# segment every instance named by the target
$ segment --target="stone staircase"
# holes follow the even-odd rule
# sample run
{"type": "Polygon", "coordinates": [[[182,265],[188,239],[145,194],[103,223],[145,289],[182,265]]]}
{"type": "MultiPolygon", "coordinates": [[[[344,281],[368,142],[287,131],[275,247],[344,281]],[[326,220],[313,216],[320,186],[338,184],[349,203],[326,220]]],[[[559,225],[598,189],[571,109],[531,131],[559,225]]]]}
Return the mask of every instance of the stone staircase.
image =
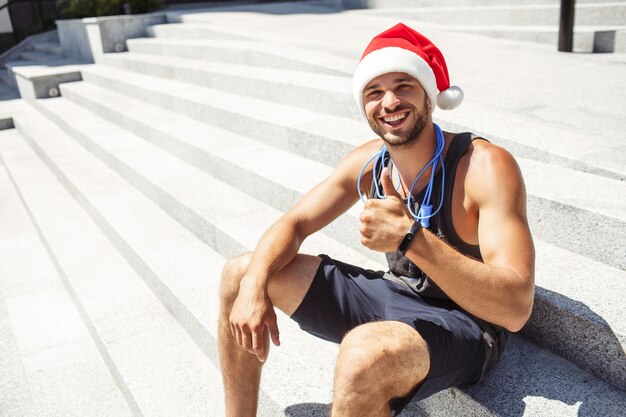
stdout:
{"type": "MultiPolygon", "coordinates": [[[[350,93],[350,73],[369,38],[397,21],[368,11],[340,11],[335,1],[312,4],[275,4],[167,13],[170,24],[151,27],[152,38],[128,40],[128,53],[105,54],[97,64],[80,66],[81,81],[60,84],[61,97],[0,102],[0,125],[15,128],[0,131],[0,187],[2,191],[0,303],[0,416],[224,416],[223,395],[216,350],[219,276],[226,258],[253,249],[262,232],[304,193],[330,173],[334,164],[351,148],[374,136],[359,116],[350,93]]],[[[608,80],[618,96],[626,90],[619,54],[603,57],[563,55],[529,43],[510,43],[428,27],[424,32],[444,50],[454,80],[466,90],[466,102],[454,112],[435,111],[437,122],[447,130],[473,130],[513,151],[527,181],[529,218],[537,249],[537,294],[532,318],[520,335],[513,335],[501,363],[480,386],[447,390],[407,409],[402,416],[620,416],[626,408],[626,325],[623,296],[626,292],[626,182],[625,104],[599,87],[608,80]],[[478,64],[468,58],[475,55],[486,57],[478,64]]],[[[332,375],[337,347],[302,332],[285,316],[279,313],[282,347],[273,349],[264,371],[259,416],[323,416],[331,399],[332,375]]],[[[303,252],[322,253],[371,268],[384,269],[384,259],[358,244],[358,206],[304,243],[303,252]]]]}
{"type": "Polygon", "coordinates": [[[51,31],[28,38],[15,47],[0,56],[0,100],[8,100],[20,98],[16,78],[12,68],[30,67],[35,66],[59,66],[66,65],[70,62],[63,57],[63,52],[56,31],[51,31]]]}
{"type": "MultiPolygon", "coordinates": [[[[554,46],[558,44],[560,0],[534,0],[530,1],[510,0],[482,0],[478,2],[466,0],[448,0],[444,1],[420,0],[345,0],[343,4],[355,7],[371,8],[367,13],[404,19],[411,18],[419,21],[424,25],[499,38],[535,42],[554,46]]],[[[606,0],[577,0],[575,4],[574,50],[578,52],[626,52],[626,2],[606,0]]]]}

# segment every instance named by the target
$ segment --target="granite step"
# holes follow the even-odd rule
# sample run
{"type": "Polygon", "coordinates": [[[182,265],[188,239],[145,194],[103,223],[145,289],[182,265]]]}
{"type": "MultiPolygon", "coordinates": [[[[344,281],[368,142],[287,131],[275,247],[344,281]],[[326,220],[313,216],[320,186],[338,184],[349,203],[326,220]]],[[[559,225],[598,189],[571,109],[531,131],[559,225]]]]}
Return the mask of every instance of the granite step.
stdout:
{"type": "MultiPolygon", "coordinates": [[[[280,16],[286,16],[296,14],[315,14],[324,15],[341,11],[341,0],[309,0],[305,1],[283,1],[263,3],[257,3],[253,2],[238,4],[230,4],[224,3],[205,8],[199,6],[193,13],[215,13],[224,12],[247,13],[256,13],[260,12],[280,16]]],[[[177,22],[180,16],[188,15],[188,10],[169,11],[166,13],[168,22],[177,22]]]]}
{"type": "Polygon", "coordinates": [[[315,111],[353,119],[361,121],[362,117],[354,101],[351,91],[351,78],[346,76],[323,74],[314,72],[266,67],[259,64],[242,64],[206,61],[192,58],[184,58],[148,53],[131,52],[119,54],[102,56],[101,64],[123,70],[230,92],[315,111]]]}
{"type": "MultiPolygon", "coordinates": [[[[624,88],[623,63],[620,54],[556,54],[553,47],[531,43],[489,38],[472,34],[427,28],[421,32],[437,43],[446,56],[453,83],[461,86],[466,94],[465,104],[450,112],[435,112],[435,116],[442,118],[449,125],[471,126],[472,130],[491,139],[514,139],[525,146],[530,153],[534,147],[559,155],[566,154],[571,159],[584,161],[595,168],[595,172],[622,180],[626,179],[626,145],[622,139],[626,126],[626,119],[619,117],[626,109],[618,94],[606,94],[607,81],[613,91],[624,88]],[[562,71],[575,66],[576,71],[562,71]],[[510,73],[516,78],[501,76],[510,73]],[[534,90],[541,94],[528,94],[534,90]]],[[[327,15],[294,15],[285,20],[271,14],[219,13],[197,13],[183,16],[185,22],[204,23],[212,30],[248,36],[303,52],[322,52],[338,58],[324,63],[328,67],[351,74],[364,48],[372,35],[397,23],[397,19],[365,14],[360,11],[347,11],[342,13],[327,15]],[[324,31],[319,31],[320,24],[324,26],[324,31]]],[[[410,25],[422,29],[419,22],[405,21],[410,25]]]]}
{"type": "Polygon", "coordinates": [[[54,55],[61,56],[62,54],[62,48],[59,42],[42,42],[32,45],[32,49],[35,51],[50,55],[54,55]]]}
{"type": "MultiPolygon", "coordinates": [[[[64,179],[64,171],[55,170],[51,162],[60,163],[66,171],[77,170],[84,179],[92,167],[98,167],[97,161],[76,159],[48,147],[65,136],[57,130],[47,128],[51,124],[31,110],[16,116],[14,123],[26,141],[14,142],[15,153],[5,161],[43,237],[50,249],[71,293],[112,376],[127,403],[131,415],[154,416],[223,414],[223,404],[219,373],[149,288],[88,216],[89,204],[64,179]]],[[[118,199],[109,183],[100,183],[97,193],[103,203],[118,199]]],[[[106,415],[119,415],[109,407],[106,415]]],[[[100,398],[98,404],[112,406],[100,398]]],[[[54,362],[54,358],[48,357],[47,362],[54,362]]],[[[73,412],[66,415],[83,415],[73,412]]]]}
{"type": "MultiPolygon", "coordinates": [[[[112,186],[113,176],[86,154],[85,148],[104,161],[154,202],[161,202],[160,207],[190,231],[190,218],[195,215],[195,235],[201,234],[206,242],[223,257],[252,248],[261,232],[280,215],[280,211],[268,207],[237,190],[218,181],[140,139],[127,134],[104,122],[94,125],[93,120],[84,120],[85,112],[76,112],[76,106],[64,106],[65,98],[39,101],[38,108],[68,112],[82,129],[90,129],[90,143],[74,135],[79,145],[70,140],[38,140],[36,145],[49,163],[55,162],[57,175],[69,165],[68,159],[80,161],[81,168],[72,174],[62,174],[61,180],[86,197],[78,199],[89,203],[90,211],[106,221],[119,247],[130,248],[145,257],[145,269],[156,273],[166,267],[171,275],[180,276],[180,267],[172,266],[172,256],[160,261],[160,266],[150,263],[165,256],[161,246],[170,241],[162,236],[170,236],[168,227],[150,234],[149,229],[166,223],[166,219],[153,217],[158,211],[156,206],[142,205],[126,191],[121,192],[129,204],[96,203],[104,186],[120,191],[118,184],[112,186]],[[94,181],[93,190],[89,192],[83,184],[94,181]],[[207,189],[222,199],[207,198],[207,189]],[[152,255],[144,255],[144,248],[154,250],[152,255]],[[125,216],[127,211],[133,219],[115,220],[125,216]],[[157,232],[159,239],[145,238],[157,232]],[[220,208],[220,201],[231,203],[220,208]],[[212,229],[208,224],[218,221],[212,229]]],[[[525,410],[550,410],[564,416],[577,415],[575,409],[563,407],[563,402],[581,404],[592,413],[611,416],[626,405],[626,394],[554,355],[518,337],[512,337],[509,348],[502,362],[483,385],[467,390],[455,389],[447,390],[407,411],[402,416],[415,416],[425,410],[431,415],[442,416],[463,411],[465,415],[490,416],[501,415],[507,409],[519,410],[519,415],[529,415],[521,408],[524,398],[532,397],[532,404],[525,410]],[[507,390],[493,390],[493,385],[511,387],[507,390]],[[566,382],[567,391],[559,389],[566,382]]],[[[266,391],[288,415],[307,415],[322,416],[330,394],[330,384],[336,347],[305,335],[281,316],[283,347],[273,350],[263,382],[266,391]],[[296,382],[289,384],[288,379],[293,377],[296,382]],[[285,374],[284,369],[293,370],[285,374]]],[[[349,257],[357,262],[371,265],[372,261],[320,234],[307,241],[306,250],[324,250],[334,256],[349,257]]],[[[189,250],[185,239],[179,238],[181,233],[171,237],[180,247],[184,265],[202,264],[200,271],[207,267],[206,253],[189,250]],[[201,253],[194,262],[196,252],[201,253]]],[[[215,311],[216,293],[207,294],[189,289],[201,303],[212,304],[208,312],[215,311]]],[[[29,115],[28,120],[37,120],[37,126],[49,136],[55,129],[49,122],[29,115]]],[[[219,261],[210,270],[219,271],[219,261]]]]}
{"type": "MultiPolygon", "coordinates": [[[[210,353],[215,350],[213,327],[204,325],[203,317],[215,321],[217,271],[221,269],[224,258],[253,247],[263,230],[281,214],[283,200],[267,201],[267,206],[238,189],[230,189],[234,179],[228,180],[228,172],[271,190],[291,191],[290,198],[296,198],[299,192],[296,184],[285,183],[272,172],[252,176],[254,164],[241,168],[225,154],[211,155],[200,145],[201,133],[211,137],[232,138],[235,134],[191,124],[161,125],[161,121],[171,120],[166,110],[153,129],[142,127],[145,122],[135,114],[126,116],[107,108],[110,104],[108,97],[102,106],[93,105],[95,112],[191,163],[178,165],[167,156],[162,157],[147,148],[133,145],[137,139],[124,143],[94,134],[94,140],[82,137],[79,131],[89,132],[111,128],[125,139],[130,137],[101,121],[92,127],[74,124],[73,119],[83,114],[52,102],[89,103],[89,99],[80,95],[81,89],[71,86],[66,98],[36,105],[39,109],[73,134],[73,139],[84,147],[62,145],[57,153],[53,145],[73,142],[66,137],[48,142],[54,127],[36,114],[25,113],[18,125],[23,131],[40,122],[43,127],[37,134],[37,143],[31,142],[54,171],[133,269],[143,279],[209,359],[214,360],[210,353]],[[63,150],[89,165],[94,165],[93,171],[73,168],[63,150]],[[110,185],[121,184],[120,193],[130,204],[114,201],[110,185]],[[169,242],[180,243],[180,255],[173,257],[168,248],[169,242]],[[171,128],[187,133],[193,140],[189,142],[172,133],[171,128]],[[86,148],[109,166],[104,169],[82,148],[86,148]],[[188,286],[179,279],[182,270],[186,272],[192,270],[188,286]],[[159,161],[166,161],[167,171],[159,172],[159,161]],[[113,167],[132,187],[110,172],[113,167]],[[145,166],[141,161],[145,152],[150,154],[145,166]],[[216,177],[210,180],[203,179],[207,172],[216,177]],[[201,280],[211,275],[210,285],[201,280]],[[201,169],[200,176],[194,171],[193,166],[201,169]],[[225,196],[223,203],[214,196],[225,196]],[[237,201],[248,210],[243,212],[237,201]],[[215,191],[209,197],[205,190],[215,191]],[[192,151],[198,152],[195,158],[190,155],[192,151]]],[[[402,415],[521,415],[620,415],[626,407],[624,391],[608,385],[560,358],[515,335],[500,365],[486,382],[475,388],[449,390],[417,405],[402,415]]],[[[604,359],[617,357],[609,367],[617,363],[618,375],[624,362],[622,333],[610,335],[615,314],[623,310],[611,297],[609,320],[594,303],[600,299],[597,276],[606,277],[614,282],[623,282],[623,271],[560,248],[560,241],[580,239],[574,226],[567,236],[557,236],[554,245],[538,240],[538,306],[530,326],[525,329],[526,335],[545,343],[562,356],[568,356],[568,345],[560,342],[585,336],[595,335],[601,327],[610,337],[597,343],[590,342],[573,353],[593,356],[607,347],[612,352],[604,359]],[[539,280],[546,276],[561,278],[565,271],[591,277],[581,282],[557,280],[549,286],[539,280]],[[587,325],[562,329],[557,325],[574,310],[587,325]],[[577,284],[577,291],[597,296],[598,300],[589,302],[587,298],[576,299],[565,296],[577,284]],[[551,337],[558,330],[558,337],[551,337]]],[[[323,416],[329,399],[335,348],[311,338],[298,339],[296,327],[282,316],[283,346],[273,351],[264,379],[261,415],[323,416]],[[313,354],[303,355],[302,350],[312,343],[313,354]],[[294,383],[278,376],[285,374],[287,368],[294,383]],[[295,341],[290,348],[286,339],[295,341]]],[[[308,242],[307,250],[331,252],[336,257],[353,257],[364,264],[377,265],[375,261],[321,234],[319,242],[308,242]]],[[[574,212],[575,224],[588,223],[586,227],[593,228],[596,221],[605,222],[607,217],[589,217],[593,209],[574,212]]],[[[557,216],[570,215],[568,203],[556,207],[557,216]]],[[[502,124],[524,125],[523,120],[502,117],[502,124]]],[[[221,399],[211,400],[211,412],[221,412],[221,399]]],[[[198,114],[212,118],[224,115],[196,110],[198,114]]],[[[475,113],[469,121],[480,127],[480,120],[475,113]]],[[[548,198],[541,200],[550,209],[555,202],[548,198]]],[[[567,151],[580,156],[580,148],[571,147],[567,151]]],[[[535,199],[536,214],[545,214],[535,199]]],[[[563,221],[548,217],[540,218],[544,222],[563,221]]],[[[265,145],[254,149],[265,156],[265,145]]],[[[621,294],[623,290],[605,286],[610,291],[621,294]]],[[[493,112],[486,112],[485,120],[494,118],[493,112]]],[[[328,60],[329,68],[342,67],[328,60]]],[[[286,62],[294,58],[290,53],[285,53],[286,62]]],[[[237,142],[236,137],[233,143],[245,146],[251,142],[237,142]]],[[[170,108],[163,97],[162,108],[170,108]]],[[[227,97],[218,94],[216,98],[228,101],[227,97]]],[[[544,151],[534,159],[546,158],[544,151]]],[[[566,187],[559,199],[569,194],[566,187]]],[[[226,123],[237,122],[233,115],[226,123]]],[[[540,124],[536,129],[550,131],[540,124]]],[[[232,153],[240,153],[241,149],[232,148],[232,153]]],[[[294,142],[294,152],[301,153],[294,142]]],[[[99,93],[96,89],[86,93],[99,93]]]]}
{"type": "MultiPolygon", "coordinates": [[[[319,74],[301,71],[285,70],[248,65],[213,62],[134,52],[103,56],[102,63],[107,66],[171,80],[198,85],[306,109],[321,113],[350,118],[359,121],[363,120],[354,102],[351,90],[351,81],[350,77],[319,74]]],[[[486,137],[505,147],[516,155],[607,177],[621,179],[622,175],[607,171],[595,161],[586,162],[584,155],[580,155],[580,143],[587,143],[594,152],[605,147],[609,150],[615,143],[595,143],[576,129],[553,129],[538,120],[520,115],[516,112],[507,112],[505,117],[519,124],[524,123],[528,126],[537,126],[537,130],[542,129],[542,135],[549,131],[554,140],[529,143],[527,132],[522,135],[508,129],[505,137],[486,131],[481,133],[486,137]],[[569,146],[577,140],[577,147],[569,146]]],[[[444,111],[436,111],[433,116],[437,122],[454,131],[474,131],[473,123],[477,114],[497,120],[503,117],[502,109],[494,110],[468,98],[466,106],[480,106],[480,112],[472,112],[459,122],[456,117],[458,110],[451,114],[444,111]]]]}
{"type": "MultiPolygon", "coordinates": [[[[462,25],[453,25],[430,23],[420,23],[420,28],[430,27],[442,30],[469,33],[476,35],[486,36],[517,41],[534,42],[544,44],[554,48],[558,46],[559,29],[558,25],[548,25],[544,26],[536,25],[462,25]]],[[[610,41],[610,35],[615,36],[616,32],[623,30],[626,26],[584,26],[578,25],[574,27],[573,44],[573,52],[580,53],[603,52],[618,52],[618,43],[610,41]]]]}
{"type": "MultiPolygon", "coordinates": [[[[105,67],[95,66],[83,71],[83,79],[119,93],[130,95],[141,100],[198,120],[207,120],[213,125],[328,165],[333,166],[352,148],[361,144],[365,138],[371,138],[372,134],[366,124],[347,119],[299,109],[252,98],[172,81],[158,81],[147,75],[140,75],[105,67]]],[[[616,244],[622,235],[623,221],[596,212],[590,212],[587,208],[575,207],[531,194],[529,198],[529,218],[538,220],[531,223],[536,237],[611,266],[622,269],[626,268],[621,246],[616,244]],[[584,239],[573,239],[572,219],[576,224],[576,236],[584,236],[584,239]],[[596,239],[601,227],[603,239],[596,239]]],[[[614,185],[619,182],[602,178],[614,185]]],[[[589,175],[586,179],[593,180],[597,177],[589,175]]],[[[541,172],[535,174],[542,181],[541,172]]],[[[620,207],[624,204],[618,202],[616,206],[620,207]]]]}
{"type": "Polygon", "coordinates": [[[47,61],[49,60],[58,58],[57,56],[49,54],[44,52],[34,51],[25,51],[20,54],[20,59],[26,61],[34,62],[38,63],[47,61]]]}
{"type": "Polygon", "coordinates": [[[164,39],[182,39],[211,40],[227,40],[250,41],[252,38],[239,36],[233,34],[229,34],[217,31],[213,31],[205,25],[197,24],[167,23],[169,24],[163,24],[153,25],[146,28],[148,37],[164,39]]]}
{"type": "Polygon", "coordinates": [[[283,47],[253,40],[219,40],[205,39],[201,40],[148,38],[127,39],[128,51],[143,53],[152,53],[182,58],[187,58],[207,60],[218,62],[228,62],[242,64],[252,64],[274,68],[290,68],[296,70],[301,70],[333,75],[348,74],[347,69],[343,71],[330,67],[324,63],[336,60],[336,57],[321,53],[312,54],[304,53],[293,48],[283,47]]]}
{"type": "MultiPolygon", "coordinates": [[[[99,152],[96,144],[77,143],[41,115],[30,112],[16,118],[17,128],[27,131],[30,143],[44,158],[47,164],[129,263],[202,350],[205,356],[217,367],[216,338],[219,277],[225,257],[251,250],[262,231],[278,218],[280,212],[262,204],[138,139],[128,142],[129,136],[108,136],[100,146],[107,147],[99,152]],[[149,181],[158,180],[159,187],[170,193],[177,193],[169,198],[149,189],[149,181]],[[222,206],[211,196],[207,196],[206,190],[221,196],[222,206]],[[19,122],[26,119],[36,123],[37,127],[19,122]],[[138,179],[148,170],[153,178],[138,179]],[[97,154],[109,167],[94,157],[89,151],[97,154]],[[140,163],[136,151],[142,152],[140,163]],[[206,191],[198,194],[198,188],[206,191]]],[[[297,325],[281,315],[280,324],[285,342],[277,352],[282,352],[264,372],[264,383],[271,388],[262,395],[266,417],[277,415],[276,403],[284,408],[305,398],[326,403],[330,401],[333,362],[336,355],[336,347],[299,331],[297,325]],[[302,370],[289,374],[283,373],[286,368],[302,370]],[[300,383],[304,375],[308,375],[305,384],[300,383]],[[290,391],[285,386],[299,387],[290,391]],[[318,364],[309,368],[310,361],[318,364]]],[[[349,257],[373,267],[377,264],[322,236],[307,241],[304,249],[313,252],[328,251],[336,256],[349,257]]],[[[179,388],[183,398],[196,394],[199,385],[191,381],[188,389],[179,388]]],[[[206,371],[194,364],[179,365],[192,368],[195,372],[206,371]]],[[[218,407],[216,414],[207,411],[204,415],[224,415],[218,407]]],[[[88,123],[84,125],[97,130],[99,126],[88,123]]],[[[95,135],[94,139],[100,142],[103,136],[95,135]]],[[[182,353],[172,353],[175,358],[186,354],[182,353]]],[[[212,378],[216,390],[221,386],[212,378]]],[[[209,401],[217,401],[205,392],[209,401]]]]}
{"type": "MultiPolygon", "coordinates": [[[[54,102],[37,103],[44,113],[77,139],[86,143],[96,140],[97,134],[95,130],[111,132],[125,144],[136,142],[143,138],[216,178],[281,211],[285,211],[310,188],[330,173],[329,167],[257,142],[139,102],[118,94],[105,91],[88,83],[75,83],[62,86],[65,99],[72,102],[62,106],[54,102]],[[79,115],[84,124],[63,122],[62,113],[79,115]],[[124,129],[107,123],[104,129],[102,117],[124,129]],[[89,125],[101,126],[90,130],[89,125]],[[89,97],[99,97],[97,102],[89,97]],[[87,110],[99,115],[90,115],[87,110]]],[[[610,295],[621,294],[626,284],[626,273],[592,261],[545,242],[538,241],[537,283],[548,289],[538,291],[537,304],[540,305],[527,332],[534,340],[555,350],[618,385],[626,387],[626,362],[620,354],[626,344],[626,331],[620,328],[619,299],[610,295]],[[562,268],[574,265],[580,270],[595,274],[608,294],[589,292],[569,277],[562,276],[562,268]],[[598,355],[595,341],[581,342],[579,335],[584,331],[597,333],[610,354],[598,355]],[[554,335],[554,328],[567,328],[573,331],[554,335]],[[576,304],[571,300],[583,300],[576,304]]],[[[327,233],[351,249],[380,264],[384,262],[380,254],[374,254],[359,245],[357,237],[359,205],[326,228],[327,233]]],[[[163,160],[155,165],[166,171],[168,166],[163,160]]],[[[163,190],[163,186],[157,184],[156,189],[163,190]]]]}
{"type": "Polygon", "coordinates": [[[3,237],[0,243],[0,263],[4,266],[0,278],[0,387],[2,394],[1,414],[8,416],[48,416],[52,415],[75,416],[133,416],[90,335],[90,326],[83,321],[82,309],[74,303],[72,290],[68,291],[64,276],[49,245],[25,204],[23,195],[42,186],[32,174],[19,190],[14,178],[6,171],[17,169],[13,166],[19,158],[19,170],[32,167],[23,157],[19,146],[24,140],[15,129],[0,131],[0,193],[3,197],[3,214],[0,218],[0,232],[3,237]]]}
{"type": "MultiPolygon", "coordinates": [[[[362,12],[392,17],[445,24],[456,25],[531,25],[559,25],[560,4],[523,5],[461,6],[422,7],[400,8],[378,8],[362,12]]],[[[606,3],[590,3],[576,4],[575,11],[575,25],[626,25],[626,2],[606,3]]]]}

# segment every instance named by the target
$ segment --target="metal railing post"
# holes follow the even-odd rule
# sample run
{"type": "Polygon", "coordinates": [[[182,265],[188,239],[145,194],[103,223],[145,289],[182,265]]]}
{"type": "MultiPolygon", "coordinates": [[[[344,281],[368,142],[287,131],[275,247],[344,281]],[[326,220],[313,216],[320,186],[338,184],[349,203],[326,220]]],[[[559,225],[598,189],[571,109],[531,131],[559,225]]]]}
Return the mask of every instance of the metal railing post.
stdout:
{"type": "Polygon", "coordinates": [[[567,52],[572,52],[573,48],[573,34],[574,22],[575,0],[561,0],[560,11],[559,34],[558,47],[558,51],[567,52]]]}
{"type": "Polygon", "coordinates": [[[40,0],[38,0],[38,8],[40,25],[41,29],[39,30],[43,30],[44,24],[44,15],[42,5],[42,1],[40,0]]]}

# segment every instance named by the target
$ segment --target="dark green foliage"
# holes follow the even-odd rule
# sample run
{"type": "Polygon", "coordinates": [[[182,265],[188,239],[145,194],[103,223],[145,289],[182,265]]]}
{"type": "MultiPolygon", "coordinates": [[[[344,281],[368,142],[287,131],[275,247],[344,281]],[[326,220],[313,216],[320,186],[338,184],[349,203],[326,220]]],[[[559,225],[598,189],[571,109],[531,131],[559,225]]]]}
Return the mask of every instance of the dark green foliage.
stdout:
{"type": "Polygon", "coordinates": [[[128,0],[131,6],[132,13],[145,13],[153,11],[160,9],[164,6],[164,0],[128,0]]]}
{"type": "Polygon", "coordinates": [[[64,18],[78,18],[98,16],[120,15],[124,13],[123,4],[130,3],[132,14],[151,12],[159,9],[164,6],[163,0],[57,0],[57,5],[61,13],[64,18]]]}

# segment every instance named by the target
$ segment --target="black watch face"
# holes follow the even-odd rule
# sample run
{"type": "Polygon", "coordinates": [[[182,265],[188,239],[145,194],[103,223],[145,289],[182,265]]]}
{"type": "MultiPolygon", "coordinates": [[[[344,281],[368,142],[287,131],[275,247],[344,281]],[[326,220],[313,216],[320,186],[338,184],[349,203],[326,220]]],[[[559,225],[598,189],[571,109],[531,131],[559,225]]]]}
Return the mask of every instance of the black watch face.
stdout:
{"type": "Polygon", "coordinates": [[[403,239],[398,249],[403,255],[404,255],[414,236],[412,233],[407,233],[403,239]]]}

